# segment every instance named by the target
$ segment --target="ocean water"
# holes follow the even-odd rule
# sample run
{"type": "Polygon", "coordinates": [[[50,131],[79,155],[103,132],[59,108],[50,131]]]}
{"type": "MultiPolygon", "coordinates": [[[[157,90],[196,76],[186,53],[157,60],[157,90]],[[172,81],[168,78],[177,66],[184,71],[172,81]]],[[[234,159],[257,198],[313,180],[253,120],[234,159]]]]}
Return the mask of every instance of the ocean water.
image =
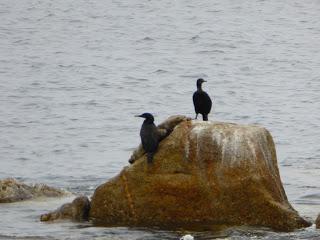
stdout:
{"type": "MultiPolygon", "coordinates": [[[[208,119],[246,124],[261,124],[271,131],[276,143],[280,173],[288,198],[301,215],[313,220],[320,211],[320,52],[320,26],[319,22],[320,4],[319,0],[268,0],[228,0],[224,1],[212,0],[195,1],[187,0],[132,0],[128,1],[114,0],[101,1],[95,0],[26,0],[22,1],[0,0],[0,178],[13,177],[29,183],[43,183],[79,194],[91,195],[97,186],[118,173],[125,166],[133,149],[138,145],[141,120],[132,116],[145,112],[153,112],[157,124],[171,115],[179,114],[194,117],[192,96],[197,78],[201,77],[208,81],[203,87],[215,102],[208,119]]],[[[105,228],[71,222],[39,223],[39,215],[54,209],[71,199],[45,199],[0,205],[0,239],[177,239],[187,232],[142,228],[105,228]]],[[[264,229],[238,227],[220,231],[190,232],[198,239],[320,239],[320,232],[314,226],[291,233],[279,233],[264,229]]]]}

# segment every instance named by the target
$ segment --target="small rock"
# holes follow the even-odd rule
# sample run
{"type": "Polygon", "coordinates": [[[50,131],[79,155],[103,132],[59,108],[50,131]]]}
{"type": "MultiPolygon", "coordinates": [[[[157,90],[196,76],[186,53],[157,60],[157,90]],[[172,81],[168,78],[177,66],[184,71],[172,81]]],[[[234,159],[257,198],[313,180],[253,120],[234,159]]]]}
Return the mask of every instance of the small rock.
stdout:
{"type": "Polygon", "coordinates": [[[319,214],[316,220],[316,228],[320,229],[320,214],[319,214]]]}
{"type": "Polygon", "coordinates": [[[89,216],[90,204],[88,197],[84,196],[79,196],[72,201],[72,203],[67,203],[62,205],[61,207],[54,211],[46,214],[41,215],[40,218],[41,221],[51,221],[59,219],[69,219],[75,221],[87,221],[89,216]]]}
{"type": "Polygon", "coordinates": [[[24,183],[18,181],[12,178],[5,178],[7,179],[0,180],[0,203],[9,203],[19,201],[26,200],[38,197],[58,197],[67,194],[67,192],[63,191],[62,190],[53,188],[43,184],[28,185],[24,183]]]}
{"type": "Polygon", "coordinates": [[[184,235],[184,236],[179,239],[181,240],[194,240],[194,237],[192,235],[188,234],[186,235],[184,235]]]}

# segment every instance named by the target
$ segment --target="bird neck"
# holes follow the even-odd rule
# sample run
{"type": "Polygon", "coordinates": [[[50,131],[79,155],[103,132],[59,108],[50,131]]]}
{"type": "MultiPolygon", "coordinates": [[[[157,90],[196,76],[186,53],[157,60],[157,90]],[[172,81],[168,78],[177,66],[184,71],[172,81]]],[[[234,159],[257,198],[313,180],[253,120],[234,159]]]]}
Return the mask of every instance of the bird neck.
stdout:
{"type": "Polygon", "coordinates": [[[200,84],[197,85],[197,90],[200,91],[202,91],[202,85],[200,84]]]}
{"type": "Polygon", "coordinates": [[[153,124],[154,123],[154,119],[151,119],[149,118],[144,120],[144,124],[153,124]]]}

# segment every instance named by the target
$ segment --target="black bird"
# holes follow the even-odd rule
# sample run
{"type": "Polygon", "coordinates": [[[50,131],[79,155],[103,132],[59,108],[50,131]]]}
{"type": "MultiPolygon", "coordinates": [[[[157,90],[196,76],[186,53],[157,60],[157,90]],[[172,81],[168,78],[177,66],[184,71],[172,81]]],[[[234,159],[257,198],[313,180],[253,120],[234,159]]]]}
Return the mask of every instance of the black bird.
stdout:
{"type": "Polygon", "coordinates": [[[193,95],[193,101],[195,109],[196,115],[195,119],[197,119],[197,117],[199,113],[202,114],[203,120],[204,121],[208,121],[208,115],[210,112],[212,106],[212,102],[209,96],[206,92],[202,90],[202,83],[206,81],[201,78],[197,80],[197,90],[193,95]]]}
{"type": "Polygon", "coordinates": [[[144,113],[140,115],[135,116],[138,117],[146,118],[145,119],[141,127],[140,134],[142,144],[143,148],[147,154],[148,165],[149,164],[151,164],[153,160],[153,156],[155,153],[158,147],[159,143],[159,133],[157,128],[154,123],[154,118],[152,114],[148,113],[144,113]]]}

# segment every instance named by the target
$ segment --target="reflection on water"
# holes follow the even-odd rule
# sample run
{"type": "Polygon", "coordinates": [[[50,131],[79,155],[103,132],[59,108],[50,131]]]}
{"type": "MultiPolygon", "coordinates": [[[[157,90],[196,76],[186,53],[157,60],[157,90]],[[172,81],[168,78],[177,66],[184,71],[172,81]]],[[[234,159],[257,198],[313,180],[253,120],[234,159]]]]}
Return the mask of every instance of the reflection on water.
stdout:
{"type": "MultiPolygon", "coordinates": [[[[319,165],[320,157],[319,137],[320,133],[319,97],[320,87],[320,26],[317,21],[320,8],[319,2],[310,0],[306,1],[230,1],[205,0],[200,2],[187,1],[160,1],[148,0],[114,1],[80,0],[76,1],[26,0],[18,3],[8,0],[1,0],[0,5],[0,153],[1,159],[0,178],[13,177],[29,182],[41,182],[52,186],[64,188],[76,193],[91,195],[96,186],[113,176],[126,164],[132,150],[139,142],[138,132],[141,122],[132,116],[147,111],[154,113],[157,123],[174,114],[193,116],[192,96],[197,78],[201,77],[209,80],[204,87],[214,100],[213,111],[209,119],[247,124],[261,124],[270,130],[276,142],[281,176],[290,201],[305,216],[314,219],[320,209],[319,165]]],[[[0,239],[39,239],[177,239],[184,231],[162,231],[155,229],[99,228],[67,222],[52,224],[39,223],[39,214],[55,208],[67,200],[43,200],[0,205],[0,239]]],[[[311,228],[289,234],[276,233],[261,229],[234,228],[222,231],[195,233],[196,239],[226,238],[231,239],[320,239],[320,233],[311,228]]]]}

